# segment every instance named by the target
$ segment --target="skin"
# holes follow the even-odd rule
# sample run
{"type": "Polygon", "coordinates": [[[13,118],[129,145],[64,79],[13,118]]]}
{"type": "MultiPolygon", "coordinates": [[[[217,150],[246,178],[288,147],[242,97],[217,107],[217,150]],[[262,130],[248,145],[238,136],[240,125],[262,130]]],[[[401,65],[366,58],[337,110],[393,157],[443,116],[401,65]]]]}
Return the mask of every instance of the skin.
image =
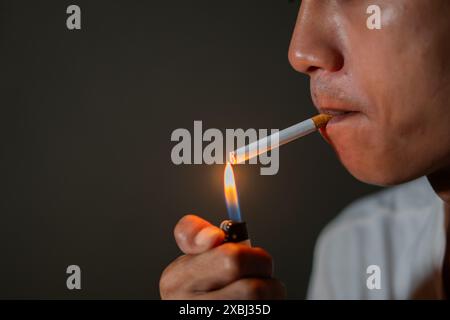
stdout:
{"type": "MultiPolygon", "coordinates": [[[[333,113],[345,111],[350,113],[333,117],[322,134],[334,149],[339,159],[351,174],[363,182],[385,186],[398,184],[426,175],[436,192],[444,200],[447,226],[450,215],[450,42],[450,1],[446,0],[320,0],[303,0],[289,49],[289,60],[294,69],[309,76],[312,100],[320,112],[333,113]],[[367,7],[374,4],[382,9],[382,30],[370,30],[366,27],[367,7]]],[[[184,254],[166,268],[160,280],[161,297],[165,299],[276,299],[285,297],[284,285],[272,277],[272,260],[266,251],[237,244],[222,244],[223,234],[221,230],[196,216],[185,216],[177,225],[174,232],[177,243],[184,254]]],[[[450,250],[447,244],[443,273],[444,286],[448,293],[450,250]]]]}
{"type": "Polygon", "coordinates": [[[239,299],[252,300],[279,299],[285,297],[285,289],[282,283],[272,278],[273,266],[271,256],[264,250],[260,248],[253,248],[240,244],[228,243],[223,245],[224,235],[222,230],[212,225],[208,222],[194,215],[187,215],[180,220],[174,230],[175,239],[180,249],[184,254],[171,263],[164,271],[160,280],[160,294],[162,299],[211,299],[215,300],[224,299],[239,299]]]}
{"type": "Polygon", "coordinates": [[[310,76],[311,95],[316,106],[321,112],[330,109],[359,111],[343,121],[329,123],[325,133],[344,166],[358,179],[368,183],[386,186],[398,184],[436,171],[450,165],[450,115],[449,109],[450,85],[450,44],[448,40],[450,30],[450,2],[445,0],[384,0],[380,1],[346,0],[327,0],[323,1],[303,0],[289,51],[289,60],[295,69],[310,76]],[[371,4],[379,4],[382,14],[382,30],[369,30],[366,26],[366,8],[371,4]]]}

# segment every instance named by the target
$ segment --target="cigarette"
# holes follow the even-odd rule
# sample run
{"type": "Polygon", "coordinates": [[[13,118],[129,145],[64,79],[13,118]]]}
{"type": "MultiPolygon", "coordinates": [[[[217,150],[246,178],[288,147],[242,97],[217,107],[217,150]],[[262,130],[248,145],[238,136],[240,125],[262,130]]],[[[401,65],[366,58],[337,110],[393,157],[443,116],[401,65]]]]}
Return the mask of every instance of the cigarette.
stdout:
{"type": "Polygon", "coordinates": [[[308,119],[259,140],[237,149],[237,150],[230,152],[229,157],[231,164],[239,164],[278,147],[316,131],[320,128],[324,127],[332,117],[331,115],[324,114],[320,114],[308,119]]]}

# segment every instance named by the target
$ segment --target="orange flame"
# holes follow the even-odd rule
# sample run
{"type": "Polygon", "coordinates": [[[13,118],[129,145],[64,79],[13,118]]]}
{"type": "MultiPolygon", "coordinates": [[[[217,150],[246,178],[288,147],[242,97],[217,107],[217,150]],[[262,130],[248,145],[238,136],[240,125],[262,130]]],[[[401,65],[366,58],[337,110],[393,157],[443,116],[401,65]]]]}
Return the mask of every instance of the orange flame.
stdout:
{"type": "Polygon", "coordinates": [[[230,163],[227,163],[224,174],[224,185],[225,197],[229,215],[230,220],[240,221],[241,220],[239,207],[237,190],[232,167],[230,163]]]}

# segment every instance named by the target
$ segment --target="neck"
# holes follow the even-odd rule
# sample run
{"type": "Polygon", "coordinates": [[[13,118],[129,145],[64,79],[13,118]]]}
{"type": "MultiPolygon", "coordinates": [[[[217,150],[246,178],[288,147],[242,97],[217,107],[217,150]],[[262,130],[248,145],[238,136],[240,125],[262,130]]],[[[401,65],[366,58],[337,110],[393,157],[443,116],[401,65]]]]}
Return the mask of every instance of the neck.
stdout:
{"type": "Polygon", "coordinates": [[[443,283],[444,289],[447,299],[450,298],[450,227],[449,229],[450,221],[450,167],[447,167],[428,176],[429,181],[434,190],[437,194],[444,202],[445,224],[446,233],[447,237],[445,253],[443,267],[442,271],[443,277],[443,283]]]}

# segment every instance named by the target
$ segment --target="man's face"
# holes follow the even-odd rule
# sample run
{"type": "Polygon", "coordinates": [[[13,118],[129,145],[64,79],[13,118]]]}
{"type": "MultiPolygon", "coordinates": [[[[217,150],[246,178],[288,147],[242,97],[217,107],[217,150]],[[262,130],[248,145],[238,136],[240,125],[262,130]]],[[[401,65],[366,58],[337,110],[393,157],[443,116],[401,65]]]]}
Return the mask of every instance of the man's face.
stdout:
{"type": "Polygon", "coordinates": [[[396,184],[421,176],[450,165],[450,0],[445,0],[303,0],[289,50],[289,60],[295,69],[309,75],[311,79],[311,92],[314,103],[322,113],[352,112],[334,117],[327,126],[325,134],[345,166],[355,177],[365,182],[382,185],[396,184]],[[370,15],[365,12],[370,5],[378,5],[381,9],[381,30],[370,30],[365,23],[370,15]]]}

